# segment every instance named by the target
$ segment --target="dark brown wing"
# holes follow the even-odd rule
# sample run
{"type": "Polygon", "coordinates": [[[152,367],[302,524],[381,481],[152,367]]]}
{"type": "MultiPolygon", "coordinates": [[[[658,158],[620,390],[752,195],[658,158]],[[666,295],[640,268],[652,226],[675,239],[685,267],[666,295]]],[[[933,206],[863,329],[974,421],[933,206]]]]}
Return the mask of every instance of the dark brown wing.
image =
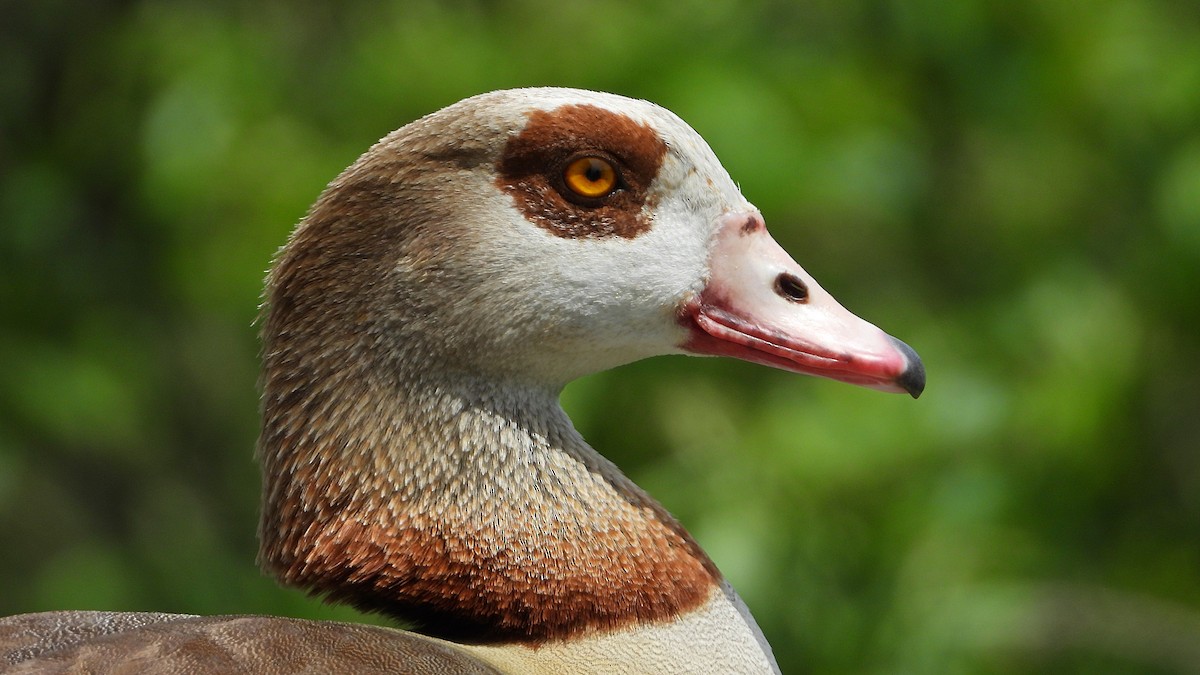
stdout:
{"type": "Polygon", "coordinates": [[[423,675],[495,674],[499,671],[454,647],[416,634],[373,626],[258,616],[224,616],[206,617],[174,614],[73,611],[20,615],[0,619],[0,673],[140,673],[170,675],[220,673],[381,673],[423,675]]]}

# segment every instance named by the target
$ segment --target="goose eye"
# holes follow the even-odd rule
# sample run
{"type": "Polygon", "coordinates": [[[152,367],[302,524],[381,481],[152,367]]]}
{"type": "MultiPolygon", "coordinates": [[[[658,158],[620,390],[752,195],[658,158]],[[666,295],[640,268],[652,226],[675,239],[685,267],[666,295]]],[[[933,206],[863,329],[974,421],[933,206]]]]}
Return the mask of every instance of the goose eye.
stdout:
{"type": "Polygon", "coordinates": [[[572,161],[564,171],[564,180],[567,187],[573,192],[580,196],[587,198],[598,198],[606,196],[615,190],[618,185],[616,170],[610,162],[598,157],[584,157],[572,161]]]}

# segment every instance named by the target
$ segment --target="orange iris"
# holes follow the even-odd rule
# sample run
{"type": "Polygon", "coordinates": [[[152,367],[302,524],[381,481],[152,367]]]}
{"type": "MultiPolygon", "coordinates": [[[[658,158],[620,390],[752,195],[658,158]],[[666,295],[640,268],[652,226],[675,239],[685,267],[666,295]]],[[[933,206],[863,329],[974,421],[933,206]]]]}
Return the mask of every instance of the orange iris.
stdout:
{"type": "Polygon", "coordinates": [[[577,194],[587,198],[599,198],[611,193],[617,186],[617,177],[615,169],[609,161],[596,157],[583,157],[570,163],[564,171],[564,179],[567,187],[577,194]]]}

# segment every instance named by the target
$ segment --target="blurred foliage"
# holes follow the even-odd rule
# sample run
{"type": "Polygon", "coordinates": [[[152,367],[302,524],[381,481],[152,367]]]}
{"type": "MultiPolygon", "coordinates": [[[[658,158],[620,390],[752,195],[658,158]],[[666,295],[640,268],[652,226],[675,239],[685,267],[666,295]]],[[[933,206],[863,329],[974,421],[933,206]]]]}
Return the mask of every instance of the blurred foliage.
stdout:
{"type": "Polygon", "coordinates": [[[717,360],[656,359],[572,384],[564,400],[584,434],[689,525],[748,601],[787,673],[1195,672],[1200,666],[1200,50],[1200,4],[1159,0],[883,1],[694,0],[679,2],[279,2],[3,0],[0,16],[0,614],[70,607],[362,618],[277,587],[255,569],[256,305],[266,264],[327,181],[388,130],[467,95],[507,86],[551,84],[596,88],[652,99],[678,112],[705,136],[787,249],[850,308],[915,346],[929,367],[929,389],[919,401],[717,360]]]}

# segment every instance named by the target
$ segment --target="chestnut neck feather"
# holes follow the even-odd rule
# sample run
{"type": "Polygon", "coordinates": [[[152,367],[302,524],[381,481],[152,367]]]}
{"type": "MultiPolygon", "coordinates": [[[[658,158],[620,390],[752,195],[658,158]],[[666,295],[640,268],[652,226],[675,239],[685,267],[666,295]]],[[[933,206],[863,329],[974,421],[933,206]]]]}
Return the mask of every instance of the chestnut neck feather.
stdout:
{"type": "Polygon", "coordinates": [[[291,395],[274,396],[270,373],[262,449],[266,496],[262,525],[262,563],[283,581],[338,600],[414,622],[418,631],[462,642],[538,642],[596,630],[618,629],[637,622],[667,620],[704,603],[721,577],[687,533],[650,498],[583,442],[549,391],[498,386],[465,377],[433,380],[411,377],[387,385],[364,373],[345,372],[336,382],[291,388],[291,395]]]}
{"type": "MultiPolygon", "coordinates": [[[[721,581],[715,566],[671,516],[584,442],[557,403],[558,387],[518,382],[504,375],[479,376],[473,366],[455,367],[464,349],[475,348],[470,364],[479,364],[479,343],[454,346],[457,333],[437,324],[449,320],[444,302],[420,296],[419,284],[406,276],[445,273],[447,245],[413,252],[435,212],[381,214],[362,208],[391,181],[384,171],[371,171],[371,152],[331,186],[280,254],[268,282],[263,329],[263,424],[259,447],[264,483],[260,563],[285,584],[415,623],[420,632],[465,643],[532,643],[670,619],[701,605],[721,581]]],[[[435,241],[454,241],[454,232],[439,232],[435,241]]]]}

